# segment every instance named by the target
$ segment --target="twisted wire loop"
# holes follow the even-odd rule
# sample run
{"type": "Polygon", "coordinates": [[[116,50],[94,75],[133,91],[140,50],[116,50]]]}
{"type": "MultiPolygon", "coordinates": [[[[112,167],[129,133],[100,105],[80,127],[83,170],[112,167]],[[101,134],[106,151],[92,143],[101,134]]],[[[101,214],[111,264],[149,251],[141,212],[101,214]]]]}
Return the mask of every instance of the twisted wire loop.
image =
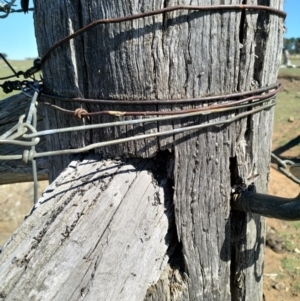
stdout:
{"type": "MultiPolygon", "coordinates": [[[[20,118],[18,124],[0,137],[0,144],[11,144],[23,146],[31,146],[31,150],[24,151],[23,155],[5,156],[0,156],[0,160],[8,160],[23,159],[24,162],[33,161],[35,158],[52,155],[76,153],[99,147],[141,139],[166,135],[170,135],[189,130],[226,124],[249,115],[274,106],[277,103],[273,99],[283,86],[276,84],[253,91],[216,96],[211,96],[199,98],[170,100],[150,100],[132,101],[110,100],[101,100],[78,98],[68,98],[58,95],[52,95],[44,93],[42,97],[58,99],[65,101],[74,101],[95,103],[118,104],[159,104],[192,103],[207,102],[219,100],[232,100],[232,101],[204,107],[184,110],[175,113],[171,111],[108,111],[88,112],[81,108],[71,111],[45,101],[44,104],[53,108],[69,114],[73,114],[78,119],[101,115],[111,115],[116,117],[127,116],[152,116],[151,118],[137,119],[121,121],[117,121],[112,123],[87,125],[76,127],[65,128],[40,132],[36,131],[36,109],[35,105],[39,92],[35,86],[27,83],[17,83],[17,87],[21,89],[28,97],[28,84],[34,92],[26,122],[23,121],[24,117],[20,118]],[[84,148],[73,150],[66,150],[47,152],[36,154],[35,147],[39,142],[39,136],[73,131],[135,124],[188,117],[219,112],[234,111],[238,109],[252,107],[257,105],[261,106],[243,113],[239,113],[233,117],[226,120],[191,126],[160,132],[92,144],[84,148]],[[24,141],[24,139],[32,139],[28,141],[24,141]],[[25,85],[26,89],[21,88],[25,85]],[[27,134],[28,130],[32,133],[27,134]]],[[[214,5],[206,6],[184,5],[171,6],[160,9],[128,16],[108,19],[102,19],[91,23],[70,35],[62,39],[50,47],[41,58],[34,61],[33,67],[24,72],[17,73],[12,69],[14,76],[22,75],[26,78],[32,76],[41,69],[41,66],[52,51],[64,43],[101,24],[119,23],[180,10],[194,11],[243,10],[262,10],[285,18],[286,14],[281,10],[267,6],[259,5],[243,5],[214,5]]],[[[8,13],[12,11],[12,6],[16,0],[12,0],[11,2],[4,4],[8,13]]],[[[10,85],[7,90],[14,89],[13,85],[10,85]]]]}
{"type": "MultiPolygon", "coordinates": [[[[166,115],[163,111],[127,112],[111,113],[111,111],[104,111],[99,114],[109,114],[118,117],[128,115],[134,116],[141,115],[146,116],[151,114],[151,117],[140,119],[124,120],[99,124],[93,124],[64,128],[48,130],[37,132],[36,128],[37,118],[36,105],[39,92],[37,86],[31,85],[31,91],[33,91],[33,95],[29,95],[27,90],[22,92],[27,96],[31,96],[32,98],[26,120],[24,123],[25,115],[21,116],[18,123],[0,137],[0,144],[10,144],[24,146],[30,146],[31,150],[25,150],[22,155],[10,155],[0,156],[0,160],[15,160],[22,159],[25,163],[30,162],[35,162],[36,158],[56,155],[80,153],[96,148],[138,140],[181,133],[187,131],[195,130],[212,126],[220,126],[231,123],[239,119],[272,107],[276,104],[276,96],[282,87],[280,84],[270,86],[269,91],[266,88],[257,90],[260,91],[266,91],[262,94],[248,97],[242,99],[195,109],[191,109],[179,111],[168,111],[166,115]],[[228,112],[234,110],[235,115],[224,120],[192,125],[169,130],[135,136],[96,143],[87,146],[82,148],[75,149],[59,150],[46,152],[36,153],[35,147],[39,142],[41,136],[78,131],[137,124],[150,123],[160,121],[171,120],[223,112],[228,112]],[[243,109],[247,107],[247,110],[241,113],[237,113],[239,109],[243,109]]],[[[85,110],[80,108],[72,112],[50,104],[45,104],[51,106],[56,109],[62,110],[67,113],[73,114],[77,118],[88,117],[100,113],[98,112],[89,113],[85,110]]],[[[225,95],[217,97],[224,99],[229,98],[225,95]]],[[[252,94],[257,94],[258,91],[251,91],[252,94]]],[[[237,97],[238,94],[234,94],[230,97],[237,97]]],[[[250,94],[244,92],[242,94],[246,96],[250,94]]],[[[200,98],[201,101],[206,98],[200,98]]]]}
{"type": "MultiPolygon", "coordinates": [[[[36,126],[37,128],[37,107],[36,109],[38,94],[38,90],[34,90],[27,115],[21,115],[17,124],[0,136],[0,144],[9,144],[23,146],[31,146],[30,151],[25,149],[22,155],[0,156],[0,160],[9,160],[22,159],[24,163],[31,162],[32,166],[33,180],[34,190],[33,188],[34,194],[33,198],[34,200],[34,205],[37,201],[38,197],[38,182],[36,160],[35,162],[34,154],[36,153],[35,146],[39,143],[40,139],[39,137],[32,137],[30,141],[24,141],[23,136],[28,130],[32,133],[37,133],[36,126]]],[[[26,90],[24,95],[27,95],[26,90]]]]}

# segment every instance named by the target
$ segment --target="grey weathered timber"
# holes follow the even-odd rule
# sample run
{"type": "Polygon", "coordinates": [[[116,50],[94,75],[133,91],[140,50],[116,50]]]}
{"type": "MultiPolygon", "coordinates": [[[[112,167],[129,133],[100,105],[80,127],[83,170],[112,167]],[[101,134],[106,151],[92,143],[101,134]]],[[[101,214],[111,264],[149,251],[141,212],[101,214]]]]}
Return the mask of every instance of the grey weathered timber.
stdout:
{"type": "MultiPolygon", "coordinates": [[[[3,99],[0,103],[0,135],[3,135],[7,131],[17,124],[21,115],[26,115],[30,104],[30,99],[23,94],[19,94],[3,99]]],[[[0,185],[5,184],[23,182],[31,181],[33,180],[31,163],[25,164],[20,160],[15,160],[1,161],[0,159],[0,185]]],[[[14,155],[23,154],[23,152],[26,148],[14,145],[4,144],[0,144],[0,155],[14,155]]],[[[47,158],[40,158],[36,160],[37,165],[38,177],[39,180],[46,180],[48,177],[48,162],[47,158]]],[[[37,130],[43,130],[44,126],[43,121],[43,113],[39,105],[38,114],[37,130]]],[[[46,150],[45,142],[45,138],[42,136],[40,142],[35,149],[39,152],[46,150]]]]}
{"type": "Polygon", "coordinates": [[[168,248],[171,242],[174,225],[173,204],[170,197],[168,181],[160,173],[150,160],[130,160],[126,162],[114,160],[99,160],[99,156],[81,161],[73,161],[69,166],[45,191],[39,201],[38,206],[3,247],[0,259],[0,300],[92,300],[142,300],[146,293],[148,286],[157,282],[168,261],[169,256],[174,250],[168,248]]]}
{"type": "MultiPolygon", "coordinates": [[[[180,11],[117,24],[101,25],[57,48],[46,60],[43,69],[45,88],[47,92],[69,96],[104,99],[120,99],[126,101],[133,99],[175,99],[224,94],[255,89],[275,83],[280,60],[284,27],[282,17],[262,11],[216,11],[212,12],[180,11]]],[[[156,157],[169,155],[166,159],[174,191],[170,193],[174,204],[176,229],[172,234],[177,236],[177,250],[169,257],[167,265],[162,265],[160,277],[154,284],[147,282],[148,290],[140,300],[186,301],[199,300],[262,301],[263,260],[265,227],[264,219],[257,215],[250,215],[230,210],[231,186],[243,180],[248,184],[254,181],[259,192],[266,193],[269,170],[273,113],[271,108],[226,126],[210,127],[202,130],[107,147],[95,150],[104,158],[136,157],[155,162],[156,157]]],[[[97,19],[124,16],[178,4],[190,4],[190,1],[139,1],[135,0],[123,1],[69,1],[54,0],[46,2],[35,1],[35,19],[37,40],[40,54],[44,53],[52,44],[97,19]]],[[[212,121],[226,119],[237,112],[214,114],[177,121],[71,133],[46,138],[49,149],[61,149],[76,148],[91,143],[212,121]]],[[[59,105],[71,110],[83,106],[89,111],[108,110],[177,110],[209,104],[127,106],[91,105],[53,101],[59,105]]],[[[45,111],[45,124],[50,128],[82,124],[86,122],[96,123],[124,119],[110,116],[93,117],[89,120],[79,120],[48,107],[45,111]]],[[[50,180],[53,181],[70,161],[70,157],[50,157],[50,180]]],[[[71,274],[76,276],[81,267],[68,265],[68,258],[57,259],[57,265],[63,265],[67,276],[62,280],[66,287],[73,287],[71,274]]],[[[42,287],[50,295],[59,288],[47,285],[40,286],[30,282],[29,277],[21,275],[15,282],[27,283],[34,291],[42,287]]],[[[251,0],[247,4],[269,5],[282,10],[283,0],[251,0]]],[[[242,4],[242,0],[222,1],[196,0],[192,5],[230,4],[242,4]]],[[[68,249],[69,257],[78,255],[85,246],[75,243],[72,249],[61,247],[62,252],[68,249]]],[[[48,243],[46,250],[55,256],[59,254],[55,244],[48,243]]],[[[85,220],[76,230],[82,235],[91,222],[85,220]]],[[[125,218],[135,219],[139,212],[129,212],[125,218]]],[[[105,281],[116,282],[111,274],[107,273],[105,281]]],[[[98,229],[91,228],[90,238],[94,239],[98,229]]],[[[140,189],[136,189],[137,200],[143,197],[140,189]]],[[[167,233],[162,226],[158,231],[161,237],[167,233]]],[[[48,259],[37,255],[38,263],[48,259]]],[[[120,273],[126,267],[120,259],[120,273]]],[[[102,269],[93,279],[101,287],[97,279],[102,269]]],[[[131,298],[137,298],[137,293],[133,290],[131,298]]],[[[57,227],[62,227],[64,223],[57,221],[57,227]]],[[[118,256],[113,253],[112,258],[119,261],[118,256]]],[[[93,300],[107,300],[101,296],[93,300]]],[[[14,290],[11,296],[16,295],[18,290],[14,290]]],[[[145,280],[138,283],[144,286],[145,280]]]]}
{"type": "MultiPolygon", "coordinates": [[[[276,81],[281,56],[282,44],[282,38],[284,30],[282,20],[273,15],[263,13],[258,16],[250,13],[245,15],[245,23],[243,29],[243,47],[241,51],[240,86],[241,90],[259,86],[264,86],[276,81]]],[[[265,220],[257,215],[233,213],[231,221],[232,235],[231,239],[235,242],[232,247],[231,261],[234,272],[231,280],[233,300],[261,300],[263,280],[263,263],[265,239],[265,220]]],[[[267,193],[267,188],[269,176],[269,165],[271,153],[271,140],[273,121],[273,109],[256,114],[237,124],[233,155],[236,159],[238,174],[247,183],[255,182],[258,192],[267,193]]],[[[283,1],[259,1],[251,0],[249,4],[261,4],[270,5],[282,9],[283,1]]]]}

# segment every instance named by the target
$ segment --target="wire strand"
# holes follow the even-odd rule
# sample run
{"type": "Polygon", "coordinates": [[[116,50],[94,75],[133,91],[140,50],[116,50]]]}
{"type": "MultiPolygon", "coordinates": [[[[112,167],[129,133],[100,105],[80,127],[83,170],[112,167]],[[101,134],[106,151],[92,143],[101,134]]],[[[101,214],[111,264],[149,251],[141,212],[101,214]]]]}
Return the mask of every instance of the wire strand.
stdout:
{"type": "Polygon", "coordinates": [[[179,5],[171,6],[160,9],[128,16],[108,19],[101,19],[93,22],[82,28],[70,35],[62,39],[49,48],[44,54],[41,58],[41,64],[43,64],[46,59],[51,52],[59,46],[68,41],[97,26],[101,24],[118,23],[129,21],[170,12],[181,10],[209,11],[224,10],[263,10],[280,16],[284,18],[286,17],[286,13],[278,9],[267,6],[259,5],[251,5],[242,4],[238,5],[213,5],[207,6],[185,5],[179,5]]]}
{"type": "MultiPolygon", "coordinates": [[[[152,133],[140,135],[129,137],[122,139],[117,139],[109,141],[101,142],[92,144],[83,148],[53,151],[37,153],[31,150],[23,153],[23,155],[17,155],[9,156],[11,155],[0,156],[0,160],[11,160],[22,159],[26,162],[37,158],[58,155],[70,154],[74,154],[89,151],[89,150],[105,146],[113,145],[138,140],[161,136],[170,135],[181,133],[187,131],[195,130],[212,126],[215,126],[227,124],[244,117],[261,111],[272,107],[276,104],[275,100],[268,104],[264,105],[258,108],[238,114],[231,118],[225,120],[203,124],[174,129],[166,131],[152,133]]],[[[8,141],[11,143],[15,141],[8,141]]],[[[140,122],[144,120],[138,120],[140,122]]],[[[34,139],[39,139],[38,137],[34,139]]],[[[49,132],[46,134],[50,134],[49,132]]]]}
{"type": "Polygon", "coordinates": [[[170,135],[178,134],[187,131],[196,130],[212,126],[216,126],[221,125],[228,124],[243,117],[253,114],[265,109],[273,107],[277,103],[275,102],[268,105],[266,105],[260,108],[245,112],[246,113],[241,113],[229,119],[217,122],[214,122],[192,126],[165,131],[135,136],[122,139],[118,139],[110,141],[101,142],[92,144],[88,146],[76,149],[63,150],[59,151],[53,151],[36,154],[31,154],[35,158],[39,158],[41,157],[68,154],[73,154],[85,152],[89,150],[106,146],[124,143],[128,142],[133,141],[155,137],[170,135]]]}
{"type": "MultiPolygon", "coordinates": [[[[121,116],[140,116],[163,115],[174,115],[174,111],[114,111],[112,110],[106,111],[88,112],[81,108],[76,109],[72,110],[65,109],[57,105],[52,104],[44,101],[44,104],[50,107],[65,113],[74,115],[78,119],[86,117],[96,116],[103,115],[108,115],[120,117],[121,116]]],[[[267,98],[277,94],[282,88],[280,85],[278,88],[271,92],[265,94],[253,96],[239,100],[220,104],[202,107],[200,108],[186,109],[176,112],[178,114],[182,114],[194,112],[210,111],[215,109],[231,107],[234,107],[240,104],[251,101],[254,102],[258,100],[267,98]]]]}
{"type": "Polygon", "coordinates": [[[164,104],[180,104],[185,103],[204,102],[208,102],[220,100],[227,100],[231,99],[250,95],[257,94],[272,90],[283,86],[279,83],[277,83],[272,85],[250,91],[240,92],[229,94],[211,96],[192,98],[185,99],[151,100],[133,100],[101,99],[97,99],[77,98],[79,97],[73,98],[65,97],[65,96],[49,94],[42,91],[40,97],[41,101],[49,98],[69,102],[93,103],[97,104],[124,105],[133,105],[137,104],[141,105],[164,104]]]}
{"type": "MultiPolygon", "coordinates": [[[[133,125],[153,122],[171,120],[180,119],[189,117],[193,117],[201,115],[208,115],[208,114],[224,112],[246,108],[250,107],[254,105],[254,104],[249,104],[226,108],[219,109],[215,109],[210,111],[199,111],[183,114],[177,114],[166,116],[141,119],[137,119],[121,121],[117,121],[108,123],[104,123],[89,125],[79,126],[59,129],[55,129],[47,130],[42,131],[23,135],[23,138],[27,139],[30,138],[56,134],[61,133],[84,130],[88,130],[118,126],[133,125]]],[[[255,103],[256,106],[272,99],[275,96],[273,96],[255,103]]],[[[177,111],[173,111],[173,113],[177,113],[177,111]]]]}

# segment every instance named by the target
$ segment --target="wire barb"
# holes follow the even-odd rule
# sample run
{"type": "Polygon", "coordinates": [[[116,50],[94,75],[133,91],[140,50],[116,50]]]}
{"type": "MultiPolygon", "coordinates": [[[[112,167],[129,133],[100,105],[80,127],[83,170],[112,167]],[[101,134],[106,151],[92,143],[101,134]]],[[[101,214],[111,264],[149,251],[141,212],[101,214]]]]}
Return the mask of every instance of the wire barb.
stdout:
{"type": "Polygon", "coordinates": [[[29,5],[29,0],[21,0],[21,7],[24,13],[28,13],[29,5]]]}
{"type": "MultiPolygon", "coordinates": [[[[13,160],[22,159],[26,161],[32,161],[37,158],[41,157],[66,154],[71,154],[83,152],[96,148],[143,139],[162,136],[178,134],[186,131],[190,131],[213,126],[219,126],[230,123],[246,116],[251,115],[274,106],[277,102],[273,99],[276,93],[272,95],[268,94],[261,99],[257,97],[258,101],[251,101],[246,104],[242,103],[233,106],[221,107],[211,106],[207,112],[200,109],[196,111],[180,113],[171,111],[172,115],[145,118],[104,123],[49,130],[37,132],[36,127],[36,109],[35,105],[38,95],[38,88],[32,84],[31,88],[34,92],[27,117],[26,122],[24,122],[24,115],[20,119],[18,124],[0,137],[0,144],[10,144],[26,146],[31,146],[31,150],[23,153],[23,155],[12,155],[0,156],[0,160],[13,160]],[[156,122],[158,121],[179,119],[207,114],[211,114],[217,112],[237,111],[239,109],[252,107],[252,109],[239,113],[232,117],[218,121],[210,122],[203,124],[196,124],[191,126],[176,128],[171,130],[152,133],[97,143],[92,144],[83,148],[62,150],[39,153],[35,153],[35,147],[39,142],[41,136],[77,131],[121,126],[156,122]],[[28,130],[32,133],[27,133],[28,130]]],[[[84,115],[85,110],[78,110],[76,115],[84,115]]]]}

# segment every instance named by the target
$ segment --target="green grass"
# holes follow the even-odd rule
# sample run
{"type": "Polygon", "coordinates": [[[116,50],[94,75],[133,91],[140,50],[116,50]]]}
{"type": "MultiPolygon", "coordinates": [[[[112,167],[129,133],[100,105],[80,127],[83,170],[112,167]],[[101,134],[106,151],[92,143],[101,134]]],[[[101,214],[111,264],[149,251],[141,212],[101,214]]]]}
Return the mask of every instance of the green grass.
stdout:
{"type": "Polygon", "coordinates": [[[293,241],[292,241],[288,235],[283,234],[283,235],[280,236],[283,238],[283,244],[286,249],[291,252],[295,249],[295,245],[293,241]]]}
{"type": "Polygon", "coordinates": [[[282,259],[281,264],[283,269],[290,275],[300,276],[300,260],[296,258],[288,258],[286,257],[282,259]]]}
{"type": "MultiPolygon", "coordinates": [[[[273,134],[273,149],[288,143],[291,139],[296,138],[299,133],[300,121],[300,90],[299,86],[300,78],[300,68],[281,68],[279,71],[278,80],[283,83],[284,89],[278,94],[277,103],[275,110],[273,134]],[[289,122],[289,118],[293,118],[294,122],[289,122]]],[[[295,156],[300,156],[300,145],[288,151],[287,155],[292,157],[295,156]]],[[[300,66],[300,57],[291,57],[291,63],[300,66]]],[[[299,226],[300,229],[300,223],[299,226]]]]}
{"type": "Polygon", "coordinates": [[[300,104],[299,106],[300,100],[300,89],[299,91],[293,90],[290,88],[284,86],[284,90],[280,92],[278,96],[278,102],[276,107],[275,120],[274,120],[276,125],[277,124],[282,122],[286,122],[290,116],[297,118],[298,115],[300,118],[300,104]]]}
{"type": "Polygon", "coordinates": [[[298,282],[294,284],[293,283],[293,288],[298,294],[300,291],[300,283],[298,282]]]}
{"type": "Polygon", "coordinates": [[[299,78],[300,76],[300,68],[280,68],[279,70],[278,77],[281,78],[294,78],[292,77],[299,78]]]}
{"type": "Polygon", "coordinates": [[[290,61],[291,59],[292,64],[299,66],[300,66],[300,55],[296,56],[290,56],[290,61]]]}
{"type": "Polygon", "coordinates": [[[295,221],[290,223],[292,227],[293,227],[297,230],[299,230],[300,228],[300,221],[295,221]]]}
{"type": "MultiPolygon", "coordinates": [[[[9,63],[12,65],[16,72],[20,71],[24,71],[33,66],[33,61],[31,60],[9,60],[9,63]]],[[[5,60],[0,59],[0,77],[3,77],[8,76],[13,74],[9,67],[8,67],[4,61],[5,60]]],[[[5,94],[1,87],[0,92],[0,101],[4,98],[6,98],[15,94],[19,93],[19,91],[15,91],[11,93],[7,94],[5,94]]],[[[21,75],[19,78],[13,77],[15,78],[7,79],[11,81],[18,80],[23,81],[24,79],[21,75]]],[[[7,80],[0,80],[0,84],[2,84],[2,83],[7,80]]]]}
{"type": "MultiPolygon", "coordinates": [[[[300,66],[300,55],[290,55],[290,60],[293,65],[300,66]]],[[[283,62],[283,59],[282,60],[283,62]]]]}
{"type": "MultiPolygon", "coordinates": [[[[280,68],[279,70],[279,74],[278,76],[279,78],[284,77],[290,77],[288,78],[295,77],[300,78],[300,68],[280,68]]],[[[290,58],[292,64],[300,67],[300,57],[295,57],[295,56],[290,58]]]]}

